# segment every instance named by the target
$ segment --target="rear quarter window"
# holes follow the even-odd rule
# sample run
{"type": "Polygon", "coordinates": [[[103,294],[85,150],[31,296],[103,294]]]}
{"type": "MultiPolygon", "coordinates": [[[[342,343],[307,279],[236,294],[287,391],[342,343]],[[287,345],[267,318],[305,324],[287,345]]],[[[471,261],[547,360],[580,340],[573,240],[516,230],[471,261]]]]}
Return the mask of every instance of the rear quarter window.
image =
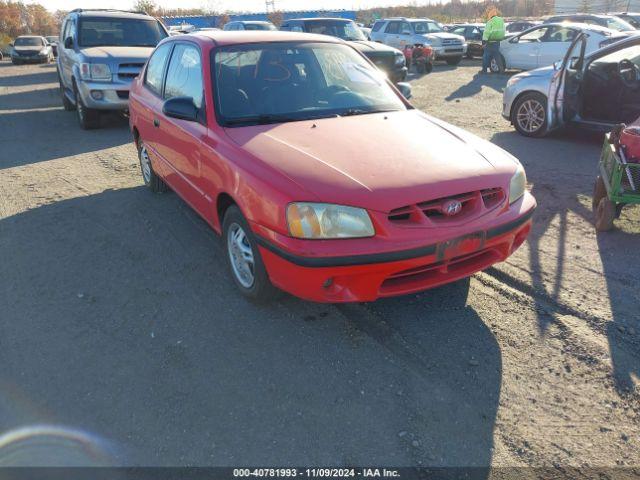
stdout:
{"type": "Polygon", "coordinates": [[[384,21],[376,21],[372,28],[372,32],[375,32],[380,31],[384,23],[384,21]]]}
{"type": "Polygon", "coordinates": [[[145,80],[144,83],[147,88],[159,96],[162,94],[162,84],[164,71],[168,55],[173,45],[172,43],[166,43],[157,48],[149,60],[145,76],[145,80]]]}

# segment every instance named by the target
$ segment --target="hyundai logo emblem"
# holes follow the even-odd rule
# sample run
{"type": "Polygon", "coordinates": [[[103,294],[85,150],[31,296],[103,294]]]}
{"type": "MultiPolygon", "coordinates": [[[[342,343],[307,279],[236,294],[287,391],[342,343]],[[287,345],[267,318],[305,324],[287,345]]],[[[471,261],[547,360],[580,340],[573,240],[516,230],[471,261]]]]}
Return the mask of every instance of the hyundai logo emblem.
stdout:
{"type": "Polygon", "coordinates": [[[448,216],[453,216],[457,214],[461,211],[462,207],[462,203],[460,201],[456,200],[449,200],[444,204],[443,209],[444,214],[448,216]]]}

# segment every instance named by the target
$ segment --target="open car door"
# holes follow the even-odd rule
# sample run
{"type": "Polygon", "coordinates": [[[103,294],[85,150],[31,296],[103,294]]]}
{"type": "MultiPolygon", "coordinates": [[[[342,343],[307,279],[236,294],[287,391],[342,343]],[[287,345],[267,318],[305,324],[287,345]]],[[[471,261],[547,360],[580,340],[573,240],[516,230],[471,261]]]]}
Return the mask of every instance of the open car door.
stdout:
{"type": "Polygon", "coordinates": [[[572,42],[562,62],[554,64],[556,71],[551,83],[548,97],[549,99],[549,129],[555,129],[574,118],[579,112],[579,95],[583,72],[587,36],[584,32],[580,32],[572,42]]]}

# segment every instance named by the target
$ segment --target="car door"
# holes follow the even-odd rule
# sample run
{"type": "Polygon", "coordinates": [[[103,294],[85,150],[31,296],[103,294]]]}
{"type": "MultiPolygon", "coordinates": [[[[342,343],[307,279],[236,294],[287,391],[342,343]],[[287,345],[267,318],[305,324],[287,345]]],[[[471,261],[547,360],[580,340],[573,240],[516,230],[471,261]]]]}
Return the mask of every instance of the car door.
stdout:
{"type": "Polygon", "coordinates": [[[537,68],[541,39],[546,34],[550,27],[548,26],[542,26],[527,31],[508,40],[507,46],[504,50],[503,55],[505,58],[507,67],[517,69],[528,70],[537,68]]]}
{"type": "Polygon", "coordinates": [[[586,44],[587,39],[586,34],[579,32],[567,52],[562,62],[556,69],[549,86],[548,101],[548,109],[549,129],[554,129],[571,120],[577,115],[579,109],[580,97],[579,93],[583,75],[583,69],[586,44]]]}
{"type": "Polygon", "coordinates": [[[570,27],[558,25],[554,25],[548,29],[545,35],[541,38],[539,46],[538,55],[537,67],[543,67],[551,65],[563,59],[567,51],[577,34],[577,30],[570,27]]]}
{"type": "Polygon", "coordinates": [[[412,40],[414,32],[409,22],[402,22],[400,26],[399,34],[397,37],[398,44],[395,48],[402,50],[404,49],[406,45],[412,45],[412,40]]]}
{"type": "Polygon", "coordinates": [[[157,113],[161,106],[165,69],[173,43],[165,43],[157,48],[151,56],[144,72],[144,76],[140,79],[143,88],[135,89],[135,94],[130,95],[129,101],[137,115],[135,122],[141,139],[146,147],[154,168],[163,178],[172,172],[166,164],[169,160],[161,157],[159,153],[159,134],[157,126],[159,120],[157,113]]]}
{"type": "Polygon", "coordinates": [[[71,44],[74,43],[73,39],[75,35],[75,18],[68,18],[66,21],[62,31],[61,38],[58,48],[58,69],[61,77],[66,88],[71,89],[72,69],[75,53],[72,45],[69,45],[67,39],[72,38],[71,44]],[[69,46],[72,48],[67,48],[69,46]]]}
{"type": "Polygon", "coordinates": [[[173,170],[171,186],[193,207],[205,217],[208,206],[205,193],[202,187],[201,168],[203,147],[202,142],[207,135],[204,95],[204,87],[201,52],[197,44],[185,41],[176,43],[169,60],[166,70],[162,102],[177,97],[190,97],[201,114],[201,121],[191,121],[165,116],[160,107],[157,111],[158,147],[159,153],[173,170]]]}
{"type": "Polygon", "coordinates": [[[401,21],[390,21],[387,25],[385,29],[385,33],[383,43],[392,47],[399,48],[400,40],[400,30],[402,23],[401,21]]]}

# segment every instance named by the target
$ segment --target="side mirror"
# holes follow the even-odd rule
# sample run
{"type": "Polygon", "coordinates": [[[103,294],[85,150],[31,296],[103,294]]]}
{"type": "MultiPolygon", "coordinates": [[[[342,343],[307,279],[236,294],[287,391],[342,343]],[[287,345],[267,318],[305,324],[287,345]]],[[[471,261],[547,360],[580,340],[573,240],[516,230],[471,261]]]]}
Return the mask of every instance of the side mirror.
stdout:
{"type": "Polygon", "coordinates": [[[509,40],[510,43],[519,43],[520,37],[516,36],[509,40]]]}
{"type": "Polygon", "coordinates": [[[401,93],[406,99],[410,99],[412,96],[412,89],[410,84],[406,82],[400,82],[396,84],[396,86],[401,93]]]}
{"type": "Polygon", "coordinates": [[[65,49],[72,49],[73,47],[73,38],[71,37],[67,37],[64,42],[64,45],[65,49]]]}
{"type": "Polygon", "coordinates": [[[579,57],[572,57],[569,63],[569,68],[573,70],[578,70],[581,66],[581,58],[579,57]]]}
{"type": "Polygon", "coordinates": [[[199,121],[199,110],[195,105],[192,97],[183,97],[176,97],[166,100],[163,105],[163,112],[166,116],[183,120],[192,121],[199,121]]]}

